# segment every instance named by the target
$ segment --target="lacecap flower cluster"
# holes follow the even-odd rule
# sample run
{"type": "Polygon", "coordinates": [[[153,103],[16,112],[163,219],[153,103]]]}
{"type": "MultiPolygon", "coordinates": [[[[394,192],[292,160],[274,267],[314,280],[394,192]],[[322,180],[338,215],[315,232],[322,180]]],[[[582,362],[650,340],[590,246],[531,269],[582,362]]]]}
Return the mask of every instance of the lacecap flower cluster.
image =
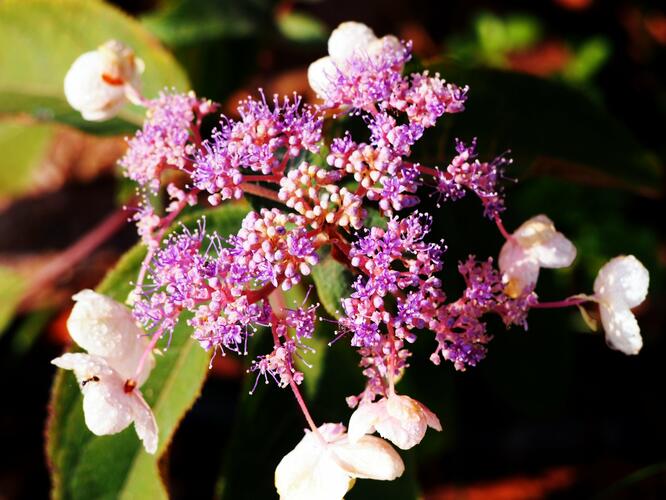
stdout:
{"type": "Polygon", "coordinates": [[[476,139],[457,142],[455,154],[447,165],[427,166],[412,158],[412,149],[427,128],[436,126],[447,114],[463,112],[469,89],[425,71],[405,75],[404,69],[411,56],[411,44],[390,35],[378,38],[367,25],[346,21],[331,33],[326,56],[309,65],[308,80],[322,101],[311,105],[298,95],[249,97],[238,104],[237,117],[222,116],[210,137],[202,137],[202,119],[219,111],[218,103],[168,89],[152,100],[140,95],[139,76],[143,66],[128,47],[112,41],[76,60],[67,76],[65,88],[70,103],[88,119],[110,119],[128,99],[147,108],[144,125],[128,142],[128,150],[120,162],[125,175],[138,184],[138,204],[132,218],[148,251],[129,301],[131,309],[89,291],[80,292],[69,324],[72,337],[89,354],[66,354],[53,363],[75,372],[83,390],[87,426],[97,434],[117,433],[133,421],[148,453],[157,450],[157,425],[139,391],[154,362],[151,352],[161,338],[170,337],[184,312],[195,341],[211,353],[246,355],[255,335],[272,335],[273,349],[254,358],[249,365],[256,378],[291,388],[309,426],[303,439],[276,468],[276,486],[282,499],[341,498],[357,478],[392,480],[405,469],[393,446],[407,450],[422,441],[428,427],[441,431],[441,422],[424,404],[398,392],[395,385],[411,361],[410,345],[420,336],[433,338],[432,363],[450,362],[459,371],[475,366],[485,357],[491,336],[485,321],[490,314],[526,329],[529,309],[597,303],[609,345],[627,354],[637,354],[642,345],[640,330],[631,310],[645,300],[649,279],[647,270],[632,256],[619,256],[603,267],[594,285],[594,295],[577,295],[556,303],[540,303],[535,290],[540,269],[568,267],[576,259],[576,248],[545,215],[536,215],[509,235],[500,218],[506,207],[501,182],[511,160],[506,156],[481,160],[476,151],[476,139]],[[296,358],[307,360],[309,342],[323,313],[311,300],[289,307],[282,292],[305,282],[326,251],[356,275],[347,296],[340,301],[335,340],[344,339],[359,353],[359,365],[368,381],[363,391],[346,398],[353,411],[347,427],[332,423],[316,424],[298,388],[305,375],[297,369],[296,358]],[[483,212],[507,239],[496,259],[471,256],[457,266],[466,286],[459,297],[447,297],[442,288],[446,243],[429,238],[433,216],[416,209],[423,191],[436,196],[440,204],[473,194],[481,201],[483,212]],[[237,233],[226,237],[206,230],[204,218],[195,229],[166,233],[186,206],[200,204],[214,206],[242,198],[248,194],[271,201],[271,207],[249,212],[237,233]],[[331,138],[323,134],[326,121],[360,117],[368,130],[360,139],[348,131],[331,138]],[[163,213],[150,203],[160,193],[169,197],[163,213]]]}

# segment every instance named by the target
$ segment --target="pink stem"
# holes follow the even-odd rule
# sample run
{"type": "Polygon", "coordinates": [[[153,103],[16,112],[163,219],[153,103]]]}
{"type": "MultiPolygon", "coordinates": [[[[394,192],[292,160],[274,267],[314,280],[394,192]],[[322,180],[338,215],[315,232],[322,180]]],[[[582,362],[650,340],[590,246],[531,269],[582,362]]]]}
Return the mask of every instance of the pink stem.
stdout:
{"type": "Polygon", "coordinates": [[[297,385],[294,380],[290,376],[289,384],[291,388],[295,398],[307,422],[311,429],[316,435],[320,435],[317,427],[310,413],[297,385]]]}
{"type": "Polygon", "coordinates": [[[433,168],[420,165],[416,166],[420,172],[429,175],[433,177],[437,177],[439,175],[439,171],[433,168]]]}
{"type": "Polygon", "coordinates": [[[241,183],[239,187],[244,191],[250,194],[272,200],[282,204],[282,200],[280,200],[276,191],[269,189],[265,188],[261,186],[249,183],[241,183]]]}
{"type": "Polygon", "coordinates": [[[244,182],[269,182],[279,184],[279,177],[272,175],[246,175],[242,177],[244,182]]]}
{"type": "Polygon", "coordinates": [[[136,369],[134,377],[134,381],[138,380],[142,370],[148,357],[151,353],[155,347],[157,342],[161,336],[163,332],[162,328],[159,328],[152,336],[150,341],[143,352],[136,369]]]}
{"type": "Polygon", "coordinates": [[[513,237],[508,232],[504,226],[502,221],[499,215],[495,215],[494,219],[497,226],[499,230],[502,235],[506,240],[509,240],[513,237]]]}
{"type": "Polygon", "coordinates": [[[541,308],[545,309],[550,308],[560,308],[580,305],[581,304],[590,301],[590,299],[584,298],[568,298],[560,301],[546,302],[540,302],[532,306],[534,308],[541,308]]]}
{"type": "MultiPolygon", "coordinates": [[[[296,383],[290,375],[289,380],[289,385],[300,408],[305,418],[313,433],[319,437],[324,443],[325,441],[319,432],[316,424],[311,415],[296,383]]],[[[274,312],[271,312],[271,329],[274,341],[276,347],[281,346],[281,342],[276,329],[278,319],[274,312]]],[[[289,373],[291,373],[291,364],[288,360],[289,365],[288,368],[289,373]]]]}
{"type": "Polygon", "coordinates": [[[71,269],[96,249],[126,224],[127,220],[125,209],[120,208],[111,214],[74,244],[57,255],[45,266],[34,275],[28,288],[21,301],[23,305],[63,274],[71,269]]]}

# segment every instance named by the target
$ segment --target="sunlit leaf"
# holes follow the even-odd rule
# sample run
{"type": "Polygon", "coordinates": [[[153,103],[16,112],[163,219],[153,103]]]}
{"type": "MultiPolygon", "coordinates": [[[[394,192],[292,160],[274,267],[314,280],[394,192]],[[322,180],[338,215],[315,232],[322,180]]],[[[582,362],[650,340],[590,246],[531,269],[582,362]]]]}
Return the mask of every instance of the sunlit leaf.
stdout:
{"type": "Polygon", "coordinates": [[[133,48],[138,56],[144,60],[146,67],[142,80],[143,93],[152,98],[164,87],[174,87],[182,91],[189,89],[187,77],[173,58],[144,27],[119,10],[98,0],[4,0],[0,5],[0,113],[27,113],[38,119],[61,121],[90,130],[112,132],[131,129],[143,121],[143,110],[137,107],[127,106],[116,120],[102,123],[85,122],[67,103],[64,96],[63,83],[66,72],[77,57],[83,53],[94,49],[109,39],[118,39],[133,48]]]}

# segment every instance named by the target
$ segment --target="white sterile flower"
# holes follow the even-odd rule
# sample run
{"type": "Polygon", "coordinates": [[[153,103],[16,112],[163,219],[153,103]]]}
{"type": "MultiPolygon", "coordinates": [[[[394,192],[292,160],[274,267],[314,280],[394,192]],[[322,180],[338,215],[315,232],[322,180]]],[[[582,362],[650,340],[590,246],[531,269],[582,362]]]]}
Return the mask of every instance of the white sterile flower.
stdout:
{"type": "Polygon", "coordinates": [[[400,53],[405,50],[400,41],[394,35],[388,35],[378,39],[371,28],[361,23],[348,21],[341,23],[331,34],[328,41],[328,49],[329,55],[321,58],[311,64],[308,69],[308,80],[311,87],[319,96],[326,97],[338,74],[347,72],[350,60],[356,56],[365,56],[374,60],[390,52],[400,53]]]}
{"type": "Polygon", "coordinates": [[[327,423],[318,428],[318,435],[306,429],[306,434],[296,447],[281,460],[275,471],[275,484],[281,500],[341,500],[352,486],[356,478],[382,480],[392,480],[402,475],[405,468],[401,458],[388,442],[376,437],[364,436],[353,444],[348,438],[343,425],[327,423]]]}
{"type": "Polygon", "coordinates": [[[109,119],[116,115],[128,99],[135,103],[139,101],[140,75],[143,71],[144,67],[142,60],[135,57],[134,52],[120,41],[111,40],[100,46],[97,50],[84,53],[76,59],[66,74],[64,82],[64,91],[67,100],[72,107],[81,113],[84,119],[91,121],[101,121],[109,119]]]}
{"type": "Polygon", "coordinates": [[[410,449],[423,439],[428,426],[440,432],[442,428],[437,416],[421,403],[407,396],[391,393],[387,398],[383,398],[376,402],[362,403],[352,415],[349,424],[349,439],[353,442],[360,439],[366,434],[371,434],[376,430],[382,437],[388,440],[401,449],[410,449]]]}
{"type": "Polygon", "coordinates": [[[144,400],[139,388],[147,378],[154,365],[154,357],[149,354],[138,377],[134,380],[134,374],[140,359],[148,344],[141,330],[136,326],[128,309],[116,301],[90,290],[83,290],[74,296],[76,303],[68,320],[68,329],[74,341],[89,353],[68,353],[55,359],[51,362],[62,369],[73,370],[83,392],[83,407],[86,424],[95,435],[105,435],[120,432],[133,422],[137,433],[149,453],[156,453],[158,437],[156,421],[150,408],[144,400]]]}
{"type": "Polygon", "coordinates": [[[368,46],[377,39],[372,29],[363,23],[348,21],[340,24],[331,34],[328,41],[328,50],[329,54],[334,61],[339,64],[343,64],[352,57],[359,51],[367,50],[368,46]]]}
{"type": "Polygon", "coordinates": [[[505,290],[510,297],[518,297],[524,289],[536,285],[540,268],[561,268],[570,266],[576,256],[576,248],[564,235],[556,230],[552,221],[546,215],[538,215],[528,220],[519,227],[506,242],[501,249],[498,261],[500,271],[503,273],[503,279],[507,286],[505,290]]]}
{"type": "Polygon", "coordinates": [[[621,351],[626,354],[637,354],[642,347],[642,339],[637,321],[630,309],[641,304],[646,298],[649,285],[649,272],[637,258],[631,255],[614,257],[600,269],[594,284],[595,298],[598,302],[600,307],[601,321],[604,328],[607,342],[614,349],[621,351]]]}

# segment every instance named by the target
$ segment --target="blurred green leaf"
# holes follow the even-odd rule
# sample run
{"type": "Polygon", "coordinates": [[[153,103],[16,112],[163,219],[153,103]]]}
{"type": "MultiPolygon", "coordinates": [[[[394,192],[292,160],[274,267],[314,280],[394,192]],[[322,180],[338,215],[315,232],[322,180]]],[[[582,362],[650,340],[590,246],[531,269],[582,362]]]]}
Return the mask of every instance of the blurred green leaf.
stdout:
{"type": "Polygon", "coordinates": [[[349,295],[352,278],[351,274],[342,264],[337,261],[329,254],[323,254],[320,263],[312,268],[312,278],[315,284],[318,295],[322,305],[328,314],[335,318],[339,318],[340,299],[349,295]]]}
{"type": "MultiPolygon", "coordinates": [[[[59,370],[54,383],[50,405],[51,411],[47,431],[47,451],[51,466],[54,498],[167,498],[167,491],[160,476],[158,460],[164,454],[181,419],[197,398],[207,372],[209,356],[190,336],[190,331],[182,317],[173,334],[171,343],[165,354],[157,359],[157,364],[150,377],[141,389],[146,400],[153,410],[159,426],[159,447],[156,455],[149,455],[143,449],[132,426],[118,435],[98,437],[86,429],[82,409],[82,395],[72,372],[59,370]]],[[[136,246],[125,255],[99,286],[98,290],[120,301],[125,300],[131,289],[130,281],[135,278],[145,253],[144,247],[136,246]]],[[[247,204],[228,205],[207,213],[207,227],[224,236],[237,231],[247,210],[247,204]]],[[[186,224],[196,224],[198,217],[192,216],[186,224]]]]}
{"type": "Polygon", "coordinates": [[[454,152],[454,137],[469,141],[474,137],[479,137],[479,150],[483,160],[510,150],[515,161],[506,174],[511,177],[548,176],[597,187],[625,189],[649,197],[658,197],[662,170],[657,158],[642,147],[628,130],[606,111],[578,90],[564,84],[515,73],[482,69],[470,70],[441,65],[433,68],[449,81],[469,85],[470,89],[465,112],[444,118],[442,126],[428,132],[420,144],[420,157],[425,164],[442,165],[454,152]]]}
{"type": "Polygon", "coordinates": [[[604,38],[599,37],[586,40],[577,50],[573,58],[567,65],[563,73],[564,78],[571,82],[584,82],[591,79],[601,68],[611,56],[611,46],[608,40],[604,38]]]}
{"type": "Polygon", "coordinates": [[[16,310],[20,303],[23,292],[27,289],[28,284],[25,277],[21,274],[8,267],[0,265],[0,334],[1,336],[12,319],[16,310]]]}
{"type": "Polygon", "coordinates": [[[328,36],[328,30],[324,23],[318,19],[306,13],[290,11],[277,16],[276,22],[279,30],[284,37],[293,42],[302,43],[314,43],[325,42],[328,36]]]}
{"type": "Polygon", "coordinates": [[[103,123],[86,122],[67,103],[64,96],[63,85],[65,74],[76,58],[85,52],[93,50],[109,39],[118,39],[130,46],[145,63],[146,70],[142,78],[142,87],[146,97],[153,97],[164,87],[174,87],[182,91],[189,89],[188,79],[174,59],[144,27],[121,11],[98,0],[6,0],[0,3],[0,65],[3,69],[0,75],[0,113],[27,113],[38,119],[61,121],[87,130],[113,132],[132,129],[143,121],[143,109],[127,105],[118,119],[103,123]]]}
{"type": "Polygon", "coordinates": [[[32,189],[37,181],[36,174],[36,169],[40,167],[44,158],[47,149],[51,144],[55,128],[52,124],[34,124],[16,120],[5,120],[0,122],[0,148],[4,159],[0,173],[0,199],[16,197],[32,189]]]}
{"type": "Polygon", "coordinates": [[[271,3],[267,0],[258,0],[239,2],[228,0],[217,0],[212,2],[208,0],[171,0],[162,2],[162,7],[142,17],[143,24],[161,40],[172,47],[194,44],[220,38],[237,38],[247,37],[257,31],[259,24],[259,18],[267,12],[271,3]]]}

